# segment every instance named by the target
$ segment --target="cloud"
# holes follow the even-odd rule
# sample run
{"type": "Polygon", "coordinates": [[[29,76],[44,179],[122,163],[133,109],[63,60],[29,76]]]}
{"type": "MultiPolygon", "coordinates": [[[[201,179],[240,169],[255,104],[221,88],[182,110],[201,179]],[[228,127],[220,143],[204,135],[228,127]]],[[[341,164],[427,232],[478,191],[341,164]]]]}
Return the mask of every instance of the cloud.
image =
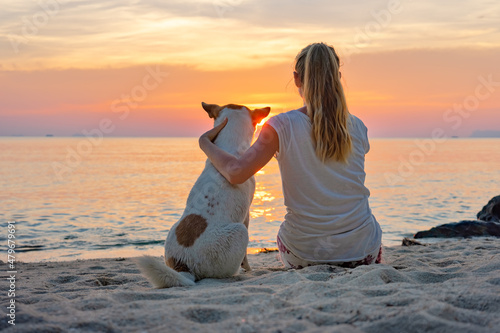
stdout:
{"type": "Polygon", "coordinates": [[[485,0],[479,1],[468,0],[459,2],[447,0],[438,3],[428,0],[419,2],[402,0],[396,10],[386,0],[333,2],[329,0],[266,1],[262,0],[192,0],[186,1],[134,0],[128,1],[110,0],[97,2],[93,1],[42,0],[37,3],[30,1],[0,1],[3,10],[0,16],[0,61],[5,69],[84,68],[122,67],[150,63],[166,63],[174,65],[186,65],[207,70],[223,70],[239,68],[256,68],[291,60],[302,47],[313,41],[326,41],[338,47],[344,55],[392,50],[437,47],[441,48],[466,47],[497,47],[500,43],[500,31],[497,24],[500,18],[500,4],[496,1],[485,0]],[[46,11],[40,5],[56,7],[42,24],[36,24],[35,16],[40,21],[46,11]],[[25,31],[33,23],[37,32],[26,36],[25,31]],[[13,47],[17,42],[18,52],[13,47]]]}
{"type": "MultiPolygon", "coordinates": [[[[48,132],[57,135],[71,135],[96,126],[101,118],[109,118],[116,122],[118,128],[112,135],[177,135],[197,136],[212,124],[200,107],[200,101],[223,104],[233,103],[251,106],[271,106],[273,114],[300,107],[302,102],[293,84],[291,63],[287,62],[262,68],[225,71],[203,71],[187,66],[162,66],[160,71],[169,73],[162,84],[148,94],[147,98],[132,110],[128,118],[122,121],[112,107],[114,101],[130,94],[134,87],[142,83],[147,71],[145,65],[122,68],[49,70],[37,71],[0,71],[0,135],[20,134],[43,135],[48,132]]],[[[480,77],[492,79],[494,92],[463,120],[463,125],[450,135],[468,135],[472,129],[487,128],[500,122],[498,107],[500,103],[500,72],[497,64],[500,54],[500,47],[495,49],[404,50],[357,54],[352,56],[352,61],[342,67],[343,80],[350,111],[364,120],[373,136],[429,136],[433,128],[445,127],[448,131],[453,123],[444,123],[443,116],[447,110],[464,103],[467,97],[475,94],[480,77]]]]}

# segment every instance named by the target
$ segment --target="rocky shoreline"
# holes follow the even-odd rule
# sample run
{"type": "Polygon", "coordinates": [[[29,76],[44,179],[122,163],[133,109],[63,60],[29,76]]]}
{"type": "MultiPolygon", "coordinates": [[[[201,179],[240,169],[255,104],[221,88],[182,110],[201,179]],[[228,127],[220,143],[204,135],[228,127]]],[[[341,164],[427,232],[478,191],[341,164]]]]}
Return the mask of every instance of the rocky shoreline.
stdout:
{"type": "Polygon", "coordinates": [[[489,236],[500,237],[500,195],[493,198],[483,207],[481,211],[477,213],[477,220],[466,220],[455,223],[450,223],[437,226],[425,231],[419,231],[414,236],[415,239],[422,238],[443,238],[464,237],[464,238],[480,236],[489,236]]]}

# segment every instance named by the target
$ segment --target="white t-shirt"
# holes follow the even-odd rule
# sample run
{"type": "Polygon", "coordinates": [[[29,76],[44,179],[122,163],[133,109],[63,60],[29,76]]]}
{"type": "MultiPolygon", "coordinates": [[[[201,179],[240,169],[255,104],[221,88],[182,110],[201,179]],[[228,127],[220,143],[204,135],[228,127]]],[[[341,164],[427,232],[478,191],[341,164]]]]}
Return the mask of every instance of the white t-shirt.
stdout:
{"type": "Polygon", "coordinates": [[[370,149],[366,127],[360,119],[351,114],[349,128],[352,141],[352,151],[348,159],[348,164],[332,161],[323,162],[316,156],[311,135],[312,125],[308,116],[300,111],[294,110],[271,117],[266,123],[275,129],[279,138],[279,152],[276,156],[281,172],[284,200],[287,212],[279,231],[279,236],[283,243],[293,254],[302,259],[313,262],[332,263],[362,260],[368,255],[378,251],[381,245],[382,231],[371,211],[368,200],[370,192],[364,185],[365,177],[364,165],[365,155],[370,149]]]}

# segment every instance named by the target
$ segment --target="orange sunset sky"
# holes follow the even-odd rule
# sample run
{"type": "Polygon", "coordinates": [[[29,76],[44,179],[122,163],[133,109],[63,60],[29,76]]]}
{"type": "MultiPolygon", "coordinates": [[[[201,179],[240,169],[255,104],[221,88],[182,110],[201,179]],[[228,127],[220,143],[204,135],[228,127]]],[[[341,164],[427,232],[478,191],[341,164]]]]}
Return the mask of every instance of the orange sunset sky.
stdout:
{"type": "Polygon", "coordinates": [[[350,111],[365,122],[372,137],[429,137],[434,129],[441,128],[447,135],[469,136],[475,130],[500,130],[500,2],[496,0],[390,1],[274,0],[142,0],[64,1],[60,0],[0,1],[0,135],[44,135],[69,136],[99,128],[102,119],[109,119],[113,128],[106,136],[198,136],[213,125],[200,106],[201,101],[220,104],[237,103],[252,107],[271,106],[273,115],[299,107],[302,102],[292,82],[293,60],[298,51],[311,42],[323,41],[335,46],[341,56],[343,81],[350,111]]]}

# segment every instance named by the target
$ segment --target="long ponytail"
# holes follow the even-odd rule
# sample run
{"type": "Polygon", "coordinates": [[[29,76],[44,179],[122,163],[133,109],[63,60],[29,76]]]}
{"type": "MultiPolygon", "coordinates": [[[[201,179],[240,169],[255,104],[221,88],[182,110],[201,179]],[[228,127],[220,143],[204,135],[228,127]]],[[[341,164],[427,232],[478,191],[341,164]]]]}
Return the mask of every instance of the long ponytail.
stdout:
{"type": "Polygon", "coordinates": [[[349,120],[349,114],[343,89],[340,79],[339,64],[339,59],[333,47],[322,43],[315,43],[304,48],[296,57],[295,69],[301,79],[304,99],[307,107],[307,111],[312,123],[312,137],[315,147],[316,156],[323,162],[332,159],[336,161],[346,163],[352,148],[352,144],[348,126],[349,120]]]}

